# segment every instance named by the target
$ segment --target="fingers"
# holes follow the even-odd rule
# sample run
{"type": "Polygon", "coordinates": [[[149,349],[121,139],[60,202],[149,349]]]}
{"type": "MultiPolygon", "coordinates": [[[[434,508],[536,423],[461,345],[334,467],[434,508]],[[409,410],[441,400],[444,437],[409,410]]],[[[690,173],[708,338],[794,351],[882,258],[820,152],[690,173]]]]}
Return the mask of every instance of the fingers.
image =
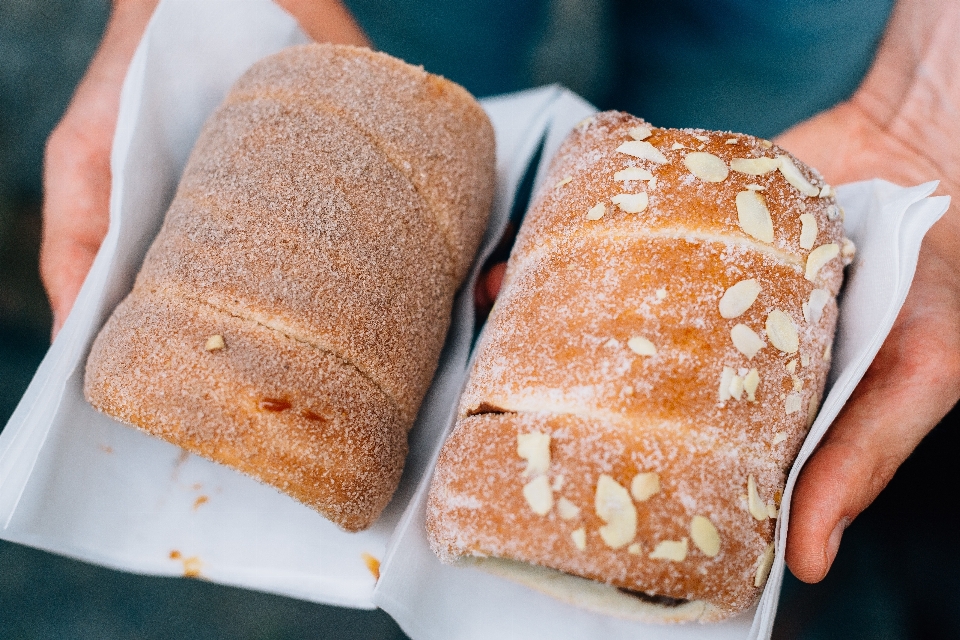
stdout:
{"type": "Polygon", "coordinates": [[[110,151],[117,118],[122,82],[137,45],[158,0],[125,0],[116,4],[102,42],[65,115],[48,140],[44,162],[43,233],[40,266],[41,275],[54,315],[53,336],[57,334],[72,306],[106,232],[109,223],[110,151]]]}
{"type": "Polygon", "coordinates": [[[43,233],[40,258],[40,273],[52,307],[54,319],[53,336],[58,333],[74,302],[106,232],[109,222],[110,165],[110,147],[99,140],[87,138],[69,129],[57,128],[48,141],[44,170],[43,233]]]}
{"type": "Polygon", "coordinates": [[[315,41],[354,45],[371,48],[371,43],[350,13],[348,8],[339,0],[278,0],[278,4],[292,14],[306,33],[315,41]]]}
{"type": "Polygon", "coordinates": [[[867,373],[799,477],[793,497],[786,558],[792,572],[803,581],[816,582],[825,577],[837,553],[844,528],[872,502],[924,436],[938,423],[960,397],[960,295],[950,284],[955,277],[948,262],[929,252],[923,254],[911,292],[893,329],[867,373]]]}
{"type": "Polygon", "coordinates": [[[480,273],[475,290],[475,304],[478,316],[484,318],[488,315],[501,288],[503,279],[506,269],[506,262],[496,262],[486,270],[480,273]]]}

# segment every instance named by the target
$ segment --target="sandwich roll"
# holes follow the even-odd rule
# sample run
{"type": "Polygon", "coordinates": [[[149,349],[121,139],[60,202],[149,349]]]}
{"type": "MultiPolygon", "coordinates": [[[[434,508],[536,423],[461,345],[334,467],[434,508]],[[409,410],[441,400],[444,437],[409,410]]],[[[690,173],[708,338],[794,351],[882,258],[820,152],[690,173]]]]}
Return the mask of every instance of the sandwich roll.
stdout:
{"type": "Polygon", "coordinates": [[[832,191],[817,173],[768,141],[742,134],[657,128],[625,113],[606,112],[580,123],[561,146],[518,234],[500,294],[483,333],[453,431],[440,454],[428,500],[427,527],[432,549],[445,561],[477,564],[593,610],[654,621],[719,620],[744,610],[758,599],[773,559],[773,537],[786,475],[817,412],[827,376],[843,267],[853,256],[832,191]]]}
{"type": "Polygon", "coordinates": [[[190,157],[174,199],[131,291],[102,328],[86,364],[85,396],[99,410],[204,457],[234,467],[304,502],[349,531],[367,528],[387,504],[399,480],[407,450],[407,435],[434,373],[450,319],[453,298],[480,242],[492,197],[494,152],[493,129],[479,104],[462,87],[381,53],[349,46],[310,45],[288,49],[252,66],[205,125],[190,157]]]}

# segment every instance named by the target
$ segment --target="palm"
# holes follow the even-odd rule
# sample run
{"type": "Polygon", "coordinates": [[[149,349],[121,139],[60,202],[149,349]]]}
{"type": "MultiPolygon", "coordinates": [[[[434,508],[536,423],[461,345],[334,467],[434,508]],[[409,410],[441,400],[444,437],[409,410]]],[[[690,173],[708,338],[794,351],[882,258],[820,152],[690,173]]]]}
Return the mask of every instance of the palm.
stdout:
{"type": "MultiPolygon", "coordinates": [[[[786,558],[795,576],[811,582],[824,578],[836,553],[844,526],[872,502],[907,456],[960,397],[960,226],[954,220],[955,208],[936,225],[924,241],[913,285],[894,327],[863,380],[801,474],[795,491],[786,558]]],[[[822,171],[827,181],[836,184],[877,177],[908,186],[941,176],[940,193],[960,193],[956,181],[958,174],[943,171],[939,144],[918,149],[902,132],[911,130],[911,119],[916,111],[908,99],[883,117],[869,107],[877,103],[869,80],[855,98],[791,129],[778,139],[778,143],[822,171]]]]}

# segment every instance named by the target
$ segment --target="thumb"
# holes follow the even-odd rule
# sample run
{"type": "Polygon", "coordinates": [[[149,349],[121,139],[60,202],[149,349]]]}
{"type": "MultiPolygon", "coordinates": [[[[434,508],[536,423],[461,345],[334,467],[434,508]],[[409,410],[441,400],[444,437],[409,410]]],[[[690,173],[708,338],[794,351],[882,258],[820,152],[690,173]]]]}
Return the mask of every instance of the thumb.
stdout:
{"type": "Polygon", "coordinates": [[[825,577],[837,553],[844,528],[872,502],[920,441],[952,407],[960,394],[960,305],[954,294],[944,285],[942,268],[932,259],[922,260],[910,294],[894,327],[865,376],[818,448],[802,470],[795,488],[785,560],[796,577],[806,582],[817,582],[825,577]]]}

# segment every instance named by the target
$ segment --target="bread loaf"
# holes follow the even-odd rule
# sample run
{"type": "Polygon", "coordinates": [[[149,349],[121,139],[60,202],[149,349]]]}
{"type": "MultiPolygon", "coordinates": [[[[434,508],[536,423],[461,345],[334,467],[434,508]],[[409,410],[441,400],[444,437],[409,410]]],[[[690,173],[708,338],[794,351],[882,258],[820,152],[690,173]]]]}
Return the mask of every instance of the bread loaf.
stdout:
{"type": "Polygon", "coordinates": [[[427,528],[432,547],[442,560],[475,563],[592,609],[650,620],[718,620],[743,610],[757,600],[772,562],[775,524],[787,472],[816,413],[827,376],[844,262],[853,254],[832,191],[815,172],[769,142],[743,134],[655,128],[628,114],[607,112],[582,122],[562,145],[517,237],[500,295],[478,345],[474,366],[461,400],[456,427],[442,449],[428,499],[427,528]]]}
{"type": "Polygon", "coordinates": [[[247,473],[306,503],[348,531],[368,527],[387,504],[399,480],[407,449],[407,435],[435,370],[449,323],[453,297],[471,262],[483,232],[493,192],[494,146],[492,127],[480,106],[462,87],[381,53],[348,46],[309,45],[286,50],[256,64],[238,81],[205,126],[189,160],[174,199],[131,291],[99,333],[87,362],[84,394],[97,409],[197,454],[247,473]]]}

